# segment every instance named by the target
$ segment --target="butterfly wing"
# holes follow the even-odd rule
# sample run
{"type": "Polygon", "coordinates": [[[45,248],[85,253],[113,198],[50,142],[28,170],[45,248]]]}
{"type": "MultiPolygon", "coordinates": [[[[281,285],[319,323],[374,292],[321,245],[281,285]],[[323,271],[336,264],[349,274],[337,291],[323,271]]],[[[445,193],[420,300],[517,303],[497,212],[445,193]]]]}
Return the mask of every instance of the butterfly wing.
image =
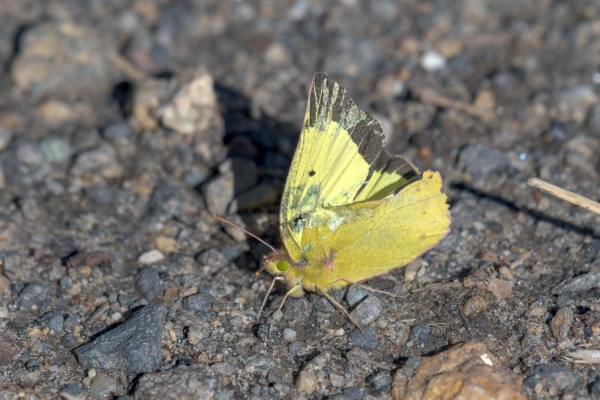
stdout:
{"type": "Polygon", "coordinates": [[[298,272],[299,277],[311,281],[325,289],[335,288],[346,284],[338,278],[344,278],[351,281],[361,281],[405,265],[435,245],[449,231],[450,219],[446,197],[441,191],[442,182],[439,173],[427,171],[398,191],[383,199],[321,209],[317,212],[320,223],[305,230],[302,245],[308,250],[305,254],[310,266],[298,272]]]}
{"type": "Polygon", "coordinates": [[[319,216],[315,214],[320,208],[342,206],[369,199],[381,199],[406,184],[416,173],[414,167],[401,157],[390,157],[383,147],[383,133],[378,122],[358,108],[352,99],[346,97],[346,89],[323,73],[318,73],[314,76],[309,96],[303,128],[287,179],[282,199],[280,217],[282,238],[291,257],[296,261],[304,257],[303,238],[305,229],[318,223],[319,216]]]}

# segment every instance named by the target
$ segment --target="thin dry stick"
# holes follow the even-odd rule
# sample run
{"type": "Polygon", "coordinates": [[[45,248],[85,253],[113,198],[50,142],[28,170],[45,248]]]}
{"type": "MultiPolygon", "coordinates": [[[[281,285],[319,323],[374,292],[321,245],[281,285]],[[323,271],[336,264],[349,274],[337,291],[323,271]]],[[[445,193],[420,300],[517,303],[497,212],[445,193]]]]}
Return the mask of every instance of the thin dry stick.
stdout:
{"type": "Polygon", "coordinates": [[[510,264],[509,268],[512,270],[516,268],[520,265],[526,260],[533,254],[533,250],[530,250],[522,254],[510,264]]]}
{"type": "Polygon", "coordinates": [[[482,109],[470,104],[452,99],[441,95],[434,90],[429,88],[424,88],[419,94],[420,99],[423,103],[432,105],[438,107],[448,108],[458,110],[487,121],[493,120],[496,116],[493,112],[482,109]]]}
{"type": "Polygon", "coordinates": [[[554,185],[537,178],[530,178],[527,183],[529,185],[537,188],[569,202],[593,212],[600,214],[600,203],[596,202],[585,197],[554,185]]]}

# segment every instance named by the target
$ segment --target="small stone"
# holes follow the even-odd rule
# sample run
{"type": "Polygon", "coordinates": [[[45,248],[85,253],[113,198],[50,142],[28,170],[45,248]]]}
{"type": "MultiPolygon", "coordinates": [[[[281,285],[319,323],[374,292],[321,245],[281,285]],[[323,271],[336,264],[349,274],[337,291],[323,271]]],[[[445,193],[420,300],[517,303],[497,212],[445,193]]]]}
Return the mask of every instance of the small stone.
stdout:
{"type": "Polygon", "coordinates": [[[348,388],[343,389],[342,394],[353,400],[361,400],[367,395],[368,391],[368,390],[364,388],[354,387],[348,387],[348,388]]]}
{"type": "Polygon", "coordinates": [[[164,236],[159,236],[155,239],[154,243],[157,248],[160,252],[168,254],[175,253],[177,252],[177,241],[174,239],[164,236]]]}
{"type": "Polygon", "coordinates": [[[488,284],[487,289],[499,300],[506,298],[510,296],[512,292],[512,285],[508,281],[501,279],[492,279],[488,284]]]}
{"type": "Polygon", "coordinates": [[[93,378],[89,388],[88,395],[91,400],[103,400],[111,397],[117,390],[117,381],[113,378],[105,374],[100,373],[93,378]]]}
{"type": "Polygon", "coordinates": [[[294,330],[289,328],[285,328],[283,332],[283,336],[284,340],[291,342],[295,341],[297,336],[297,332],[294,330]]]}
{"type": "Polygon", "coordinates": [[[370,376],[367,380],[376,390],[380,390],[390,386],[392,382],[392,378],[389,371],[385,370],[381,370],[376,372],[370,376]]]}
{"type": "Polygon", "coordinates": [[[233,201],[235,181],[234,173],[230,171],[229,173],[222,174],[211,180],[202,186],[202,193],[205,199],[209,211],[214,214],[220,215],[224,215],[227,213],[228,205],[233,201]]]}
{"type": "Polygon", "coordinates": [[[270,371],[267,375],[267,380],[270,384],[274,384],[281,383],[283,380],[282,376],[278,373],[274,371],[270,371]]]}
{"type": "Polygon", "coordinates": [[[476,295],[471,297],[464,303],[463,308],[463,312],[466,318],[470,317],[487,310],[489,306],[489,302],[482,296],[476,295]]]}
{"type": "Polygon", "coordinates": [[[205,311],[209,309],[212,303],[213,298],[210,294],[203,292],[196,294],[187,297],[183,299],[182,304],[182,308],[186,310],[193,311],[205,311]]]}
{"type": "Polygon", "coordinates": [[[289,298],[287,299],[283,309],[283,318],[288,321],[292,320],[295,321],[302,321],[307,320],[310,316],[312,312],[313,308],[311,303],[304,296],[299,298],[289,298]]]}
{"type": "Polygon", "coordinates": [[[188,334],[187,336],[189,343],[193,345],[197,345],[203,338],[204,340],[205,335],[201,326],[197,325],[191,325],[188,330],[188,334]]]}
{"type": "Polygon", "coordinates": [[[62,337],[61,342],[60,342],[62,346],[69,350],[71,350],[78,346],[80,343],[78,338],[77,338],[72,334],[67,334],[62,337]]]}
{"type": "Polygon", "coordinates": [[[40,307],[52,296],[52,288],[48,284],[42,283],[31,283],[26,285],[24,289],[19,294],[12,304],[16,308],[21,311],[30,311],[35,306],[40,307]]]}
{"type": "Polygon", "coordinates": [[[100,335],[93,341],[74,350],[76,356],[80,364],[86,368],[94,368],[115,369],[130,374],[136,374],[153,371],[159,366],[162,359],[162,332],[167,310],[164,306],[159,304],[146,306],[133,314],[126,322],[114,329],[100,335]]]}
{"type": "Polygon", "coordinates": [[[134,282],[137,290],[142,293],[147,300],[151,301],[163,293],[168,287],[168,283],[162,280],[159,275],[158,270],[152,267],[146,267],[139,270],[134,277],[134,282]]]}
{"type": "Polygon", "coordinates": [[[416,346],[423,346],[427,344],[430,335],[432,330],[431,326],[427,325],[416,325],[411,329],[410,336],[410,340],[413,341],[416,346]]]}
{"type": "Polygon", "coordinates": [[[592,399],[596,400],[600,400],[600,381],[595,381],[597,382],[593,382],[590,387],[590,393],[592,397],[592,399]]]}
{"type": "Polygon", "coordinates": [[[62,333],[63,329],[64,319],[62,310],[56,310],[44,314],[40,318],[39,322],[41,326],[46,326],[56,333],[62,333]]]}
{"type": "Polygon", "coordinates": [[[340,387],[344,386],[345,382],[345,380],[343,376],[335,374],[336,373],[331,373],[329,376],[330,381],[332,386],[335,387],[340,387]]]}
{"type": "Polygon", "coordinates": [[[447,66],[447,60],[439,53],[433,50],[430,50],[423,54],[420,60],[420,64],[426,71],[430,72],[434,72],[443,69],[447,66]]]}
{"type": "MultiPolygon", "coordinates": [[[[223,377],[218,374],[203,362],[202,364],[186,365],[181,365],[164,371],[144,374],[140,377],[135,387],[135,391],[133,395],[133,400],[158,399],[213,399],[222,400],[218,393],[224,393],[223,388],[223,377]]],[[[228,397],[223,397],[224,400],[230,399],[228,397]]]]}
{"type": "Polygon", "coordinates": [[[302,348],[299,342],[292,342],[288,344],[288,352],[293,356],[298,356],[302,355],[302,348]]]}
{"type": "Polygon", "coordinates": [[[156,249],[152,249],[154,250],[151,250],[141,254],[138,258],[138,262],[139,262],[144,265],[147,265],[159,262],[165,259],[164,254],[160,251],[156,249]]]}
{"type": "Polygon", "coordinates": [[[154,231],[160,231],[166,222],[174,217],[184,217],[184,203],[183,199],[185,195],[185,190],[179,186],[169,185],[163,186],[158,186],[152,193],[146,207],[146,212],[142,221],[142,225],[154,231]]]}
{"type": "Polygon", "coordinates": [[[235,214],[241,211],[250,211],[273,204],[277,201],[279,193],[273,186],[267,183],[262,183],[235,197],[228,207],[227,212],[229,214],[235,214]]]}
{"type": "Polygon", "coordinates": [[[84,390],[80,385],[76,384],[69,384],[60,390],[60,393],[65,393],[72,396],[77,396],[83,393],[85,391],[84,390]]]}
{"type": "Polygon", "coordinates": [[[21,349],[20,345],[15,341],[11,339],[0,334],[0,366],[4,367],[9,365],[12,361],[12,357],[18,353],[21,349]]]}
{"type": "Polygon", "coordinates": [[[568,369],[560,366],[548,365],[542,364],[531,368],[526,371],[526,375],[530,376],[523,381],[525,386],[533,388],[543,379],[549,384],[550,384],[561,390],[567,389],[572,390],[579,383],[579,377],[568,369]]]}
{"type": "Polygon", "coordinates": [[[564,307],[560,308],[550,322],[550,330],[553,336],[559,341],[566,339],[570,331],[571,325],[574,319],[574,313],[572,307],[564,307]]]}
{"type": "Polygon", "coordinates": [[[211,248],[198,255],[196,259],[198,263],[208,268],[208,272],[211,273],[217,272],[225,267],[230,264],[230,260],[215,248],[211,248]]]}
{"type": "Polygon", "coordinates": [[[471,317],[467,320],[471,328],[477,332],[482,335],[488,335],[494,333],[494,328],[491,322],[487,316],[483,313],[479,313],[471,317]]]}
{"type": "Polygon", "coordinates": [[[420,363],[421,359],[418,357],[411,357],[407,359],[404,365],[405,367],[410,368],[416,368],[420,363]]]}
{"type": "Polygon", "coordinates": [[[361,348],[368,350],[373,350],[377,348],[379,344],[378,342],[377,335],[378,332],[376,328],[368,327],[363,329],[363,333],[357,329],[353,330],[348,336],[349,342],[361,348]]]}
{"type": "Polygon", "coordinates": [[[99,174],[105,178],[117,178],[121,176],[123,172],[122,167],[118,159],[117,153],[114,147],[107,143],[83,152],[77,155],[70,171],[73,176],[80,176],[87,173],[94,174],[99,174]]]}
{"type": "Polygon", "coordinates": [[[309,395],[316,391],[318,384],[317,378],[315,374],[309,371],[304,370],[300,372],[298,377],[296,381],[296,387],[299,392],[303,392],[309,395]]]}
{"type": "Polygon", "coordinates": [[[600,287],[600,272],[590,272],[574,277],[566,279],[551,289],[551,295],[560,295],[562,294],[569,295],[579,294],[590,290],[595,287],[600,287]]]}
{"type": "Polygon", "coordinates": [[[44,155],[45,159],[49,162],[58,163],[62,163],[68,160],[72,153],[72,150],[69,144],[64,140],[60,138],[52,137],[47,137],[40,141],[39,146],[41,151],[44,155]]]}
{"type": "Polygon", "coordinates": [[[367,289],[360,285],[351,285],[348,290],[345,297],[346,301],[351,308],[371,294],[367,289]]]}
{"type": "Polygon", "coordinates": [[[379,317],[381,310],[381,304],[378,298],[374,295],[370,295],[370,296],[360,303],[356,307],[350,314],[352,318],[356,320],[360,325],[366,325],[370,323],[379,317]]]}

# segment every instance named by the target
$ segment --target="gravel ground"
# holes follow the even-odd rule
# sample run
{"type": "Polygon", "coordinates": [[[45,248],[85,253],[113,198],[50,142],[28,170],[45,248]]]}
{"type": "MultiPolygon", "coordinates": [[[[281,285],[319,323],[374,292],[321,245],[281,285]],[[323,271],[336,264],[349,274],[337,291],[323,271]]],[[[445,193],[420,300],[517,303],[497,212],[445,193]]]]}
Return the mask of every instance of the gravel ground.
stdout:
{"type": "Polygon", "coordinates": [[[0,6],[0,286],[0,399],[195,399],[199,398],[426,399],[442,393],[455,399],[474,398],[600,398],[600,223],[599,216],[525,186],[533,175],[598,201],[600,158],[600,3],[594,0],[571,2],[547,0],[375,1],[85,0],[6,0],[0,6]],[[406,267],[368,282],[371,287],[396,293],[388,297],[355,287],[330,293],[366,326],[361,333],[327,300],[315,294],[287,301],[282,312],[274,313],[286,289],[278,286],[259,321],[256,316],[272,277],[254,274],[268,248],[211,217],[218,212],[278,247],[278,203],[298,137],[312,75],[323,70],[346,87],[359,106],[381,121],[390,151],[404,155],[422,169],[440,170],[451,207],[452,231],[438,246],[406,267]]]}

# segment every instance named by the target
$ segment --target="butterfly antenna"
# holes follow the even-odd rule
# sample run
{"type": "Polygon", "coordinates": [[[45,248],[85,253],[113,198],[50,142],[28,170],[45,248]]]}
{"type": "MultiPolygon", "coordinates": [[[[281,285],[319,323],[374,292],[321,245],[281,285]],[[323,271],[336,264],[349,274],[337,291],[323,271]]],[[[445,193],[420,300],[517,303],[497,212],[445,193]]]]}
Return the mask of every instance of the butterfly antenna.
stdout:
{"type": "Polygon", "coordinates": [[[257,236],[245,229],[236,224],[221,217],[213,213],[213,217],[222,222],[230,225],[234,227],[239,229],[248,235],[254,238],[269,248],[273,251],[276,252],[275,248],[264,241],[257,236]]]}

